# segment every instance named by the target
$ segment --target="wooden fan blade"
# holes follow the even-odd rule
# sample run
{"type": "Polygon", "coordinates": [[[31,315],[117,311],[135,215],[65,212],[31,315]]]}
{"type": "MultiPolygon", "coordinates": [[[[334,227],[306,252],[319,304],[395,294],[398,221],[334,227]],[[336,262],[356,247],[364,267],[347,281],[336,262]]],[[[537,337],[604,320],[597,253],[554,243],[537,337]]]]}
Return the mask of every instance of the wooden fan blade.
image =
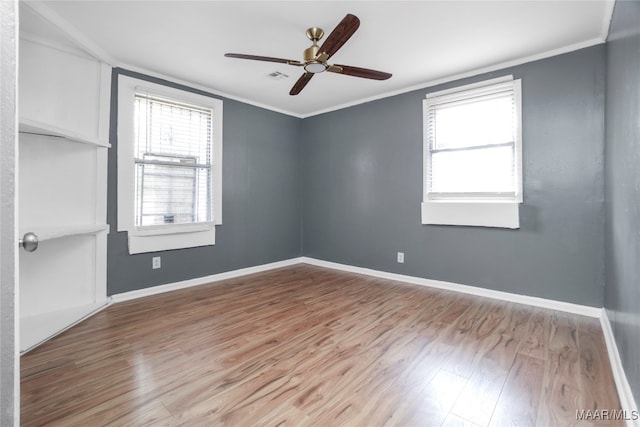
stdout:
{"type": "Polygon", "coordinates": [[[227,53],[223,56],[231,58],[245,59],[261,61],[269,62],[284,63],[288,64],[293,63],[299,62],[298,61],[279,58],[251,55],[235,53],[227,53]]]}
{"type": "Polygon", "coordinates": [[[332,72],[353,76],[363,78],[378,80],[385,80],[390,78],[392,74],[375,70],[351,66],[335,64],[327,69],[327,71],[332,72]]]}
{"type": "Polygon", "coordinates": [[[330,57],[336,53],[349,39],[353,35],[360,25],[360,20],[355,15],[347,14],[326,39],[318,51],[321,53],[326,53],[330,57]]]}
{"type": "Polygon", "coordinates": [[[305,72],[298,80],[294,85],[291,90],[289,94],[292,95],[296,95],[300,93],[310,80],[313,77],[314,73],[305,72]]]}

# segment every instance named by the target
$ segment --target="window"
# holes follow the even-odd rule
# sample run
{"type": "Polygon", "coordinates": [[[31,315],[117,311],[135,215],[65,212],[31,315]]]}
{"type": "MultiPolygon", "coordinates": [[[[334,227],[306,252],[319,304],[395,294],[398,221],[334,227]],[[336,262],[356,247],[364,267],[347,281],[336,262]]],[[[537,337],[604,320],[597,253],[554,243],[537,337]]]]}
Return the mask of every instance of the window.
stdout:
{"type": "Polygon", "coordinates": [[[215,244],[215,225],[221,224],[221,198],[222,102],[216,99],[120,75],[118,91],[118,231],[127,231],[129,239],[129,253],[137,253],[209,245],[215,244]]]}
{"type": "Polygon", "coordinates": [[[139,227],[163,224],[207,222],[211,220],[211,204],[212,140],[211,135],[212,111],[144,94],[136,94],[134,110],[134,135],[136,172],[135,189],[135,225],[139,227]]]}
{"type": "Polygon", "coordinates": [[[509,76],[459,88],[428,94],[424,104],[424,192],[422,208],[422,223],[429,224],[463,225],[514,228],[519,228],[518,206],[522,201],[521,137],[521,106],[520,81],[509,76]]]}

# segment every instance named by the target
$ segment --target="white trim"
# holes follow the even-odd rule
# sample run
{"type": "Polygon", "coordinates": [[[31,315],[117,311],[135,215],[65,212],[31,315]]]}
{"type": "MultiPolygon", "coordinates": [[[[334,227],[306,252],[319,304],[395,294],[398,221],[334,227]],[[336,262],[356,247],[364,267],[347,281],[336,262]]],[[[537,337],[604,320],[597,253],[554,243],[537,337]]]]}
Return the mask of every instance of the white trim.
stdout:
{"type": "Polygon", "coordinates": [[[456,93],[461,92],[469,91],[495,85],[502,83],[512,82],[514,79],[513,75],[508,75],[500,77],[481,81],[461,86],[457,86],[450,88],[434,92],[430,92],[425,95],[427,99],[439,97],[456,93]]]}
{"type": "Polygon", "coordinates": [[[117,230],[128,232],[129,253],[133,254],[211,245],[215,244],[215,225],[222,225],[222,187],[223,101],[217,98],[166,86],[122,74],[118,74],[118,127],[117,131],[118,143],[117,148],[118,170],[117,185],[118,191],[117,230]],[[213,127],[212,134],[214,153],[212,204],[212,222],[183,225],[169,225],[161,227],[136,227],[134,223],[134,214],[135,189],[133,185],[135,171],[134,162],[133,119],[134,97],[140,90],[178,101],[211,109],[213,113],[213,127]]]}
{"type": "MultiPolygon", "coordinates": [[[[212,88],[208,86],[181,79],[179,78],[122,62],[118,62],[114,67],[120,68],[124,71],[129,71],[146,75],[147,76],[163,80],[197,90],[205,92],[212,96],[222,97],[267,110],[302,119],[306,117],[305,115],[255,101],[212,88]]],[[[120,75],[126,75],[121,72],[120,75]]]]}
{"type": "Polygon", "coordinates": [[[140,235],[133,231],[128,231],[128,250],[131,255],[135,254],[155,252],[169,250],[208,246],[215,245],[215,227],[211,227],[210,229],[202,231],[197,231],[159,234],[151,235],[140,235]]]}
{"type": "Polygon", "coordinates": [[[517,189],[518,193],[516,196],[516,202],[523,203],[523,191],[524,186],[523,183],[524,179],[523,168],[523,120],[522,91],[522,84],[521,79],[516,79],[514,82],[514,91],[517,115],[516,113],[516,125],[517,127],[515,151],[516,161],[516,170],[515,175],[518,180],[518,185],[517,189]]]}
{"type": "Polygon", "coordinates": [[[549,309],[596,318],[600,318],[602,309],[594,307],[530,296],[522,295],[448,282],[434,280],[342,264],[303,256],[286,260],[220,273],[208,276],[181,281],[112,295],[109,299],[113,303],[125,301],[210,283],[289,266],[300,264],[306,264],[386,279],[473,295],[549,309]]]}
{"type": "Polygon", "coordinates": [[[536,297],[523,295],[500,291],[492,290],[474,286],[465,285],[449,282],[434,280],[359,267],[337,263],[306,257],[302,257],[301,262],[312,265],[338,270],[344,271],[413,284],[457,292],[504,301],[555,310],[596,318],[601,317],[601,308],[582,305],[536,297]]]}
{"type": "Polygon", "coordinates": [[[396,90],[383,93],[319,110],[299,115],[300,118],[306,118],[351,107],[369,102],[394,96],[459,80],[520,65],[579,50],[596,45],[605,43],[605,40],[598,37],[582,42],[517,59],[474,69],[464,72],[432,80],[396,90]]]}
{"type": "MultiPolygon", "coordinates": [[[[97,108],[98,114],[98,128],[97,132],[98,140],[108,147],[110,147],[109,140],[110,123],[111,89],[111,82],[112,70],[111,66],[103,62],[100,65],[100,83],[97,108]]],[[[107,175],[105,172],[105,178],[107,175]]]]}
{"type": "Polygon", "coordinates": [[[202,231],[211,231],[214,227],[216,223],[212,222],[201,222],[199,223],[175,224],[160,225],[137,227],[127,231],[131,234],[129,235],[142,236],[147,236],[173,234],[188,233],[202,231]]]}
{"type": "Polygon", "coordinates": [[[601,37],[605,42],[608,38],[611,22],[613,17],[613,13],[615,5],[615,0],[606,0],[605,10],[602,23],[601,32],[601,37]]]}
{"type": "Polygon", "coordinates": [[[421,205],[421,218],[422,224],[433,225],[481,226],[484,227],[495,227],[513,229],[517,229],[520,227],[519,220],[519,203],[515,202],[489,201],[448,201],[424,201],[421,205]]]}
{"type": "MultiPolygon", "coordinates": [[[[616,386],[622,409],[630,416],[633,412],[638,415],[638,407],[634,399],[632,391],[625,373],[616,343],[614,334],[608,316],[606,309],[601,309],[600,322],[603,333],[612,370],[614,379],[616,386]]],[[[627,427],[640,427],[640,420],[633,420],[627,419],[626,423],[627,427]]]]}
{"type": "MultiPolygon", "coordinates": [[[[115,59],[94,43],[84,36],[74,27],[41,2],[29,1],[25,3],[44,18],[57,27],[82,48],[95,57],[113,66],[159,78],[233,100],[268,110],[302,119],[351,107],[373,101],[466,78],[551,57],[604,43],[607,37],[598,37],[570,45],[517,59],[477,68],[464,72],[432,80],[407,87],[395,90],[306,113],[298,113],[223,92],[204,85],[198,84],[129,64],[115,59]]],[[[607,34],[611,18],[604,18],[602,34],[606,30],[607,34]]],[[[612,14],[614,1],[610,1],[612,14]]]]}
{"type": "Polygon", "coordinates": [[[111,303],[117,303],[159,294],[176,290],[183,289],[215,282],[257,273],[294,265],[302,263],[302,258],[293,258],[291,259],[234,270],[203,277],[196,278],[168,284],[155,286],[148,288],[131,291],[113,295],[109,298],[111,303]]]}
{"type": "Polygon", "coordinates": [[[133,100],[133,95],[137,81],[128,77],[118,76],[117,91],[118,89],[117,102],[117,149],[116,153],[117,159],[117,226],[117,231],[127,231],[135,229],[134,217],[133,217],[135,198],[134,194],[135,190],[133,185],[135,176],[135,172],[133,162],[135,156],[134,149],[134,144],[131,137],[127,138],[123,137],[124,129],[127,129],[127,133],[133,134],[134,105],[133,100]],[[131,102],[123,102],[122,99],[131,97],[131,102]],[[130,141],[125,144],[125,140],[130,141]]]}
{"type": "Polygon", "coordinates": [[[496,78],[428,93],[423,101],[423,200],[421,206],[421,224],[428,224],[464,226],[478,226],[516,229],[520,228],[519,219],[519,203],[523,203],[522,148],[522,122],[521,79],[514,80],[512,74],[496,78]],[[431,162],[431,138],[436,138],[429,133],[430,112],[440,105],[471,100],[481,96],[511,92],[515,103],[515,120],[516,129],[514,145],[515,166],[514,175],[517,180],[513,195],[510,199],[502,200],[498,197],[481,199],[445,197],[437,199],[429,192],[429,181],[431,162]]]}

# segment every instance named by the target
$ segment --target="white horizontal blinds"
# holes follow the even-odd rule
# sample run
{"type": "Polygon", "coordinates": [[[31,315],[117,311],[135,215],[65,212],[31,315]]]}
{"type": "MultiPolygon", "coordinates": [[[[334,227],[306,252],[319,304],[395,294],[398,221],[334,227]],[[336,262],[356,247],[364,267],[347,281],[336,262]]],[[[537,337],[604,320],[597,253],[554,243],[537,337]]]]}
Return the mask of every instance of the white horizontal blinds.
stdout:
{"type": "Polygon", "coordinates": [[[427,116],[428,166],[427,186],[429,199],[450,198],[468,199],[473,198],[484,198],[512,200],[516,197],[518,182],[516,163],[516,140],[517,130],[516,100],[512,83],[508,83],[485,88],[428,99],[426,112],[427,116]]]}
{"type": "Polygon", "coordinates": [[[134,116],[136,177],[135,182],[135,225],[139,227],[168,224],[207,222],[212,220],[212,121],[212,110],[169,100],[138,92],[135,97],[134,116]]]}

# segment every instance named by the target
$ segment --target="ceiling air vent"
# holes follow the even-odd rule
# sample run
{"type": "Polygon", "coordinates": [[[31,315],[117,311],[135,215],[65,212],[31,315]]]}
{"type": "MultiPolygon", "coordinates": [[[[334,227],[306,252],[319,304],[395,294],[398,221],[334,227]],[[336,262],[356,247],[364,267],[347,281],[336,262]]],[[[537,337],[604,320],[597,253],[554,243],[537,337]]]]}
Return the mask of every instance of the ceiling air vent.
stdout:
{"type": "Polygon", "coordinates": [[[274,72],[268,74],[267,77],[274,80],[284,80],[290,77],[286,74],[278,71],[274,71],[274,72]]]}

